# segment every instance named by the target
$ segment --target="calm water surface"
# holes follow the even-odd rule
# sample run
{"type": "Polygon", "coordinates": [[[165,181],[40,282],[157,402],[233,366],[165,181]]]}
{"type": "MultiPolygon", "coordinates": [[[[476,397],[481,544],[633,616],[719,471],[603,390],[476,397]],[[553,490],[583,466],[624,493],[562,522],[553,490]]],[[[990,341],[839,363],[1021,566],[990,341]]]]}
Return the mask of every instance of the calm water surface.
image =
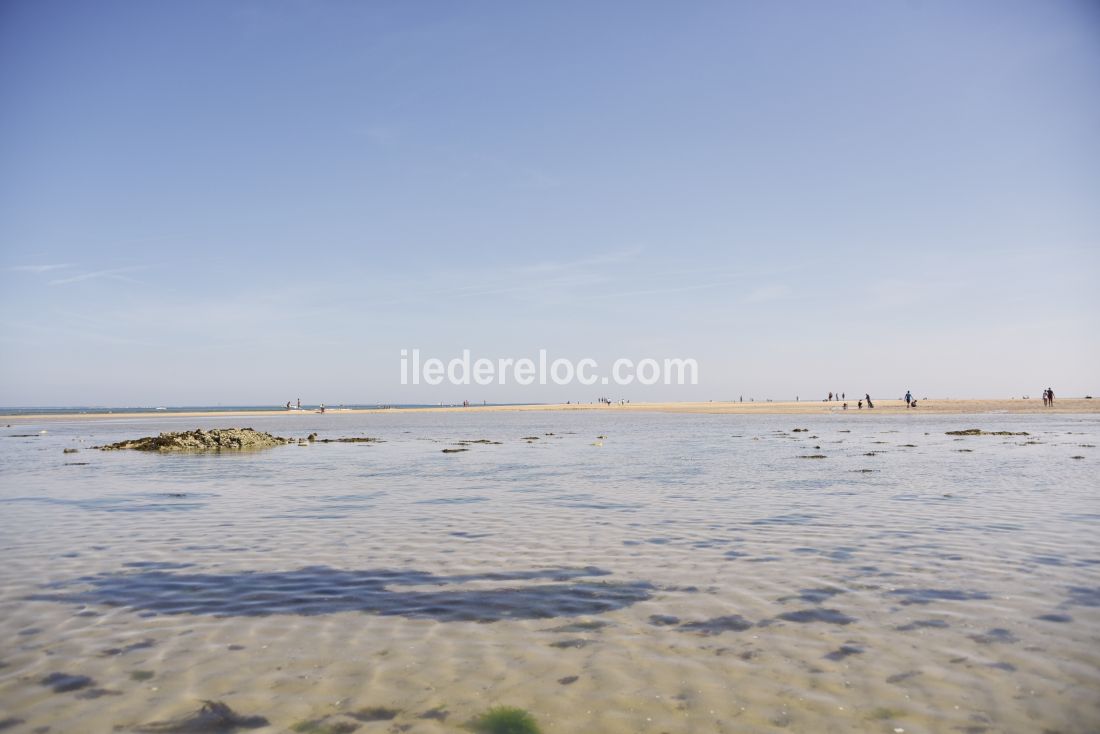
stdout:
{"type": "MultiPolygon", "coordinates": [[[[1100,729],[1100,502],[1096,488],[1100,420],[1082,416],[873,416],[866,413],[828,416],[702,416],[595,413],[300,415],[247,419],[253,427],[281,435],[376,436],[382,443],[293,445],[244,455],[158,455],[90,450],[91,445],[196,426],[196,419],[19,422],[0,432],[0,729],[15,732],[103,732],[132,730],[195,713],[204,699],[223,701],[243,716],[264,716],[270,724],[252,731],[325,730],[452,732],[495,703],[526,707],[547,732],[1091,732],[1100,729]],[[944,431],[971,427],[1031,434],[955,438],[944,431]]],[[[212,418],[203,427],[240,425],[241,419],[212,418]]]]}

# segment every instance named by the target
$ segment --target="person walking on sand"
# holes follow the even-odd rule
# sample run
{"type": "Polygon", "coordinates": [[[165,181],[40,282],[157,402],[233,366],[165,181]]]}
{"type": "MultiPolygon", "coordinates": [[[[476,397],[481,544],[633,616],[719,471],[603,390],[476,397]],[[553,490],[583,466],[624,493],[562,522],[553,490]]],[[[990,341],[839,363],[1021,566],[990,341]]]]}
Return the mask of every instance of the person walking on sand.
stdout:
{"type": "Polygon", "coordinates": [[[912,401],[912,396],[911,391],[907,390],[904,398],[907,406],[907,408],[911,407],[912,401]]]}
{"type": "Polygon", "coordinates": [[[873,409],[873,404],[869,395],[870,394],[865,394],[865,400],[869,409],[873,409]]]}

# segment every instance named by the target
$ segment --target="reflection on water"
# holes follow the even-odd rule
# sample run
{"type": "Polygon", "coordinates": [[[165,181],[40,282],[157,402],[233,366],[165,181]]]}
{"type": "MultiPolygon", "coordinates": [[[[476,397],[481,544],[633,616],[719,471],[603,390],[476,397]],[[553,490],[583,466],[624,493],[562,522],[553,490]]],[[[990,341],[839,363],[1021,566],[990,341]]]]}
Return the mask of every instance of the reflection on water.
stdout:
{"type": "MultiPolygon", "coordinates": [[[[871,416],[770,417],[533,413],[510,414],[271,416],[249,421],[278,435],[380,436],[380,444],[326,443],[220,456],[99,453],[86,447],[168,430],[192,429],[195,418],[27,424],[0,431],[0,636],[0,729],[7,731],[229,731],[454,731],[496,703],[525,707],[547,732],[960,731],[1097,731],[1100,727],[1100,504],[1094,488],[1100,422],[1076,416],[871,416]],[[947,436],[947,431],[977,427],[1029,436],[947,436]]],[[[220,417],[203,422],[211,428],[234,424],[220,417]]]]}

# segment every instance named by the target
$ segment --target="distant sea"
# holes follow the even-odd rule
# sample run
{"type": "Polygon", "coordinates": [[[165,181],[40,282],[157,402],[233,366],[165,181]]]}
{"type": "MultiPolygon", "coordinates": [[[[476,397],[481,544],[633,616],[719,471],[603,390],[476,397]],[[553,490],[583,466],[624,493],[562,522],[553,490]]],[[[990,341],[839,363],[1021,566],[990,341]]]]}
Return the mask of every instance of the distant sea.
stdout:
{"type": "MultiPolygon", "coordinates": [[[[216,406],[135,406],[125,407],[79,406],[21,407],[0,407],[0,415],[16,416],[21,415],[78,414],[126,414],[155,412],[168,414],[202,412],[227,412],[260,411],[276,413],[288,412],[285,405],[218,405],[216,406]]],[[[409,409],[439,407],[462,407],[459,404],[404,404],[326,404],[326,410],[409,409]]],[[[311,411],[320,409],[318,405],[303,405],[300,411],[311,411]]],[[[518,404],[485,403],[484,405],[494,406],[518,404]]]]}

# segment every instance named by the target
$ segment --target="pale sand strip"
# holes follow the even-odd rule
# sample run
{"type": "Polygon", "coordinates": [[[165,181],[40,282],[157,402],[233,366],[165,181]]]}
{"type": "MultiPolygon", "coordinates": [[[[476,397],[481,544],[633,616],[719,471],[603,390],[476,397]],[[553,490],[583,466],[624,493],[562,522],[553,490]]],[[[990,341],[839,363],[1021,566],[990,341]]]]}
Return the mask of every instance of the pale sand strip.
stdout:
{"type": "MultiPolygon", "coordinates": [[[[613,404],[609,406],[597,404],[554,404],[386,409],[327,409],[325,415],[364,414],[450,413],[546,411],[659,412],[688,414],[813,415],[842,413],[846,415],[872,417],[877,415],[912,414],[984,414],[993,413],[1026,414],[1038,413],[1083,414],[1100,413],[1100,400],[1072,398],[1059,399],[1052,408],[1044,407],[1040,399],[938,399],[920,400],[916,409],[907,409],[902,400],[874,400],[875,409],[857,409],[857,400],[848,400],[849,410],[843,410],[841,402],[808,401],[792,402],[680,402],[613,404]]],[[[287,418],[319,415],[310,411],[274,411],[170,412],[16,415],[0,415],[0,419],[6,423],[48,420],[154,418],[187,417],[198,418],[267,416],[283,416],[287,418]]]]}

